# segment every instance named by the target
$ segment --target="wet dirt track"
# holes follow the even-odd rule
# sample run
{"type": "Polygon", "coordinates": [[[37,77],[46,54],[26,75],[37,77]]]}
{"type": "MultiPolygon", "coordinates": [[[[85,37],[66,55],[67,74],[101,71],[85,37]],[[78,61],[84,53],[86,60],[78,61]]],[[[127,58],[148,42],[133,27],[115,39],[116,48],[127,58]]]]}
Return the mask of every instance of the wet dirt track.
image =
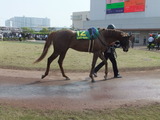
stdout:
{"type": "Polygon", "coordinates": [[[103,73],[99,73],[97,78],[95,78],[96,82],[92,84],[88,77],[88,73],[66,73],[72,79],[67,81],[63,78],[59,72],[53,72],[51,71],[49,76],[42,80],[41,81],[40,77],[43,73],[43,71],[27,71],[4,69],[0,69],[0,104],[38,109],[57,109],[61,110],[64,109],[73,110],[96,109],[115,108],[115,107],[135,105],[143,105],[160,101],[160,69],[156,70],[148,71],[142,71],[122,72],[121,74],[124,78],[112,79],[112,73],[109,73],[109,78],[105,82],[103,79],[103,73]]]}

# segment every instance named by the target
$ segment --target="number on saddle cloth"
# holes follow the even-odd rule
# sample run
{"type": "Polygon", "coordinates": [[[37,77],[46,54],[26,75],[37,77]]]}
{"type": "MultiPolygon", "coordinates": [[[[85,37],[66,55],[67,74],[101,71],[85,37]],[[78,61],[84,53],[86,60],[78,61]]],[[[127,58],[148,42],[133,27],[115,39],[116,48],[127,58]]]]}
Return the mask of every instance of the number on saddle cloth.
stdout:
{"type": "Polygon", "coordinates": [[[99,32],[98,29],[94,28],[89,28],[88,31],[77,31],[77,39],[82,39],[91,40],[95,39],[99,36],[99,32]]]}

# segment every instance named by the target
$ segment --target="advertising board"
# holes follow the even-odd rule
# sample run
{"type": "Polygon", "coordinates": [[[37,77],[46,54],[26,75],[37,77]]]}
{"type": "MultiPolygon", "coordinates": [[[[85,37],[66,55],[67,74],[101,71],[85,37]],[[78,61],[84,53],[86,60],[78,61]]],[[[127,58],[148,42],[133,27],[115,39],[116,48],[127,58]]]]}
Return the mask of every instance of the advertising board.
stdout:
{"type": "Polygon", "coordinates": [[[141,12],[145,11],[145,0],[106,0],[106,14],[122,13],[137,12],[141,12]]]}

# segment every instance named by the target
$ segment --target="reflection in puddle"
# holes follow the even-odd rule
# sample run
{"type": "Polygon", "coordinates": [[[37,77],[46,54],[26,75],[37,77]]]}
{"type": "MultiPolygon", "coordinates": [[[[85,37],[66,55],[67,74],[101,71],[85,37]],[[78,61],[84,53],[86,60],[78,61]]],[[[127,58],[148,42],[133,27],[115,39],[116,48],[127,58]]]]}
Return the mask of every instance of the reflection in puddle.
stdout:
{"type": "Polygon", "coordinates": [[[46,97],[55,97],[60,96],[70,98],[80,98],[84,96],[85,94],[82,93],[86,92],[94,87],[89,83],[84,81],[82,82],[78,82],[70,84],[59,86],[50,86],[32,85],[14,85],[8,84],[4,85],[0,85],[0,98],[4,98],[25,99],[29,98],[46,97]]]}

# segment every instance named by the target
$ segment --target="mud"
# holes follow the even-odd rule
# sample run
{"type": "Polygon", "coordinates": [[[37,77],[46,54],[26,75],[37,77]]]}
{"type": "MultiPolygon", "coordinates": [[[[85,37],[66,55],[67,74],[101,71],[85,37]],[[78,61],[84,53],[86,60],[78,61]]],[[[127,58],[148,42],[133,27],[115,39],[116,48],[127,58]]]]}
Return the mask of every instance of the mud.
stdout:
{"type": "Polygon", "coordinates": [[[20,70],[0,69],[0,104],[37,109],[44,109],[73,110],[96,109],[100,109],[115,108],[120,107],[124,105],[126,106],[135,105],[143,105],[158,102],[160,101],[160,69],[143,71],[138,71],[122,72],[121,74],[124,78],[112,78],[112,73],[109,73],[108,81],[103,79],[104,73],[99,73],[97,78],[95,78],[96,82],[92,83],[88,76],[88,73],[66,73],[72,80],[64,80],[64,79],[59,72],[55,72],[51,71],[50,75],[45,78],[46,79],[41,80],[40,77],[43,73],[43,71],[24,71],[20,70]]]}

